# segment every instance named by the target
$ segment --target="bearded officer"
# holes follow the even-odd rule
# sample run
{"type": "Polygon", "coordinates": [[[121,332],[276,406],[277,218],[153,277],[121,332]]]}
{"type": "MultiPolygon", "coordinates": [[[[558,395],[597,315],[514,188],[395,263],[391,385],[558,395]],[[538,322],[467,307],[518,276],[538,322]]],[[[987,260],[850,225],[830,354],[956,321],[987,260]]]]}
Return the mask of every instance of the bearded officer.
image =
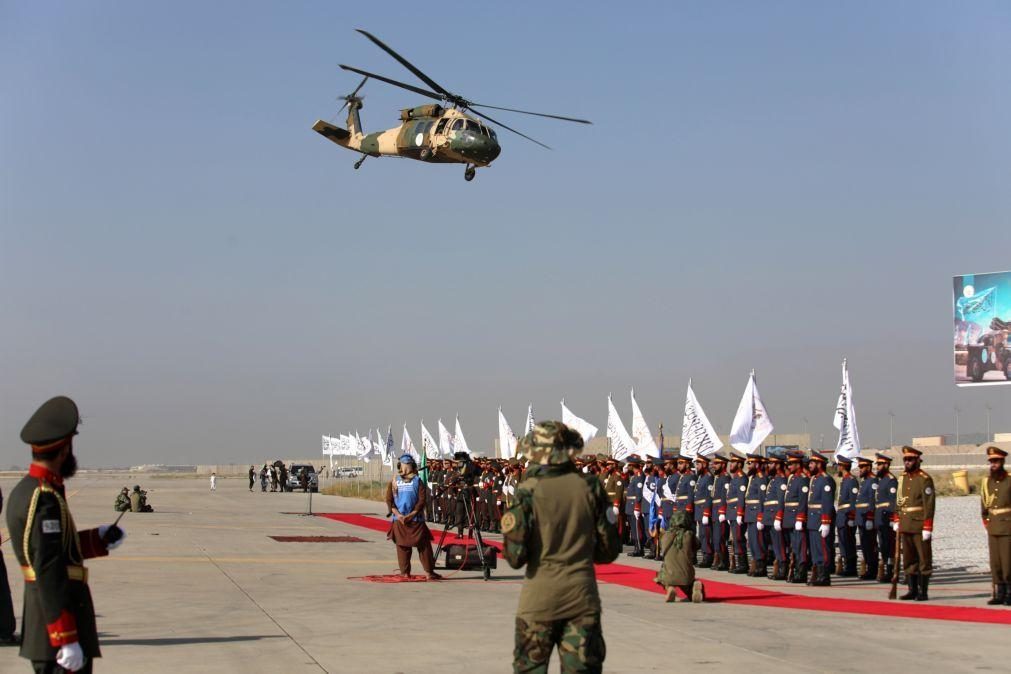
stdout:
{"type": "Polygon", "coordinates": [[[892,519],[892,529],[898,533],[901,546],[902,559],[907,580],[908,592],[900,597],[901,600],[927,601],[928,597],[928,587],[932,569],[932,534],[936,495],[932,477],[921,469],[922,451],[905,445],[902,450],[905,473],[900,476],[897,497],[897,510],[892,519]]]}
{"type": "Polygon", "coordinates": [[[878,581],[882,583],[889,583],[892,577],[895,558],[895,538],[890,525],[892,517],[896,509],[897,491],[898,482],[896,477],[891,473],[890,469],[892,458],[884,453],[875,453],[875,474],[878,484],[874,515],[875,527],[878,533],[878,548],[880,552],[881,564],[879,568],[878,581]]]}
{"type": "Polygon", "coordinates": [[[60,396],[49,400],[40,407],[22,429],[21,439],[31,446],[33,460],[28,473],[15,487],[10,496],[7,521],[15,552],[25,578],[24,611],[22,622],[23,639],[20,654],[31,661],[36,672],[79,671],[90,672],[93,659],[101,656],[93,604],[87,582],[88,574],[83,564],[84,559],[106,555],[121,543],[126,534],[118,527],[109,525],[78,532],[66,502],[64,482],[75,474],[77,466],[72,444],[80,421],[77,405],[69,398],[60,396]]]}
{"type": "Polygon", "coordinates": [[[873,472],[873,462],[869,457],[857,456],[857,460],[860,483],[855,509],[856,515],[856,527],[860,540],[860,548],[863,556],[864,568],[863,572],[860,576],[860,580],[875,580],[878,576],[879,566],[878,562],[877,535],[875,524],[875,508],[877,497],[878,479],[873,472]]]}
{"type": "Polygon", "coordinates": [[[512,568],[527,566],[515,622],[514,672],[546,672],[552,651],[558,647],[562,672],[601,672],[605,656],[605,647],[601,626],[601,607],[593,563],[610,563],[618,556],[621,546],[612,504],[595,475],[577,473],[573,460],[583,445],[583,437],[560,421],[539,422],[520,442],[524,456],[531,457],[526,479],[516,488],[516,504],[503,517],[504,556],[512,568]]]}
{"type": "Polygon", "coordinates": [[[986,603],[992,605],[1003,604],[1011,606],[1011,482],[1005,469],[1006,451],[991,445],[987,450],[989,473],[983,480],[981,486],[981,496],[982,518],[987,534],[990,557],[990,567],[994,589],[993,597],[986,603]]]}

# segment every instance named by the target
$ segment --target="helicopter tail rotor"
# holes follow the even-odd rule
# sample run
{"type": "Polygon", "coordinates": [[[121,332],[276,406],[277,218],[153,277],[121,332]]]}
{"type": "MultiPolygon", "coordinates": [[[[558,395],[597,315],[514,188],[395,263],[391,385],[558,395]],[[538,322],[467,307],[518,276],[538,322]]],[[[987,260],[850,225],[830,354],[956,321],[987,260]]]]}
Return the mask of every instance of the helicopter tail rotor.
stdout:
{"type": "Polygon", "coordinates": [[[343,96],[339,96],[337,100],[343,100],[344,102],[337,112],[338,116],[351,102],[356,103],[360,107],[364,97],[360,97],[357,95],[369,78],[367,75],[350,94],[343,96]]]}

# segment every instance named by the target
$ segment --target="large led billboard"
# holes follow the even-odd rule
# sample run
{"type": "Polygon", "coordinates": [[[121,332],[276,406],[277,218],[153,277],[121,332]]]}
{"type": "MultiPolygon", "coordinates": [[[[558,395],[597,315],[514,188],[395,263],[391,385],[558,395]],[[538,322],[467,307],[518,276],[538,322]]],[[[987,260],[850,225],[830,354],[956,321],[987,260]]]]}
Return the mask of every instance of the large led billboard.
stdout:
{"type": "Polygon", "coordinates": [[[960,386],[1003,384],[1011,383],[1011,350],[1008,343],[1008,336],[1011,331],[1011,271],[957,276],[953,280],[954,340],[954,361],[955,383],[960,386]]]}

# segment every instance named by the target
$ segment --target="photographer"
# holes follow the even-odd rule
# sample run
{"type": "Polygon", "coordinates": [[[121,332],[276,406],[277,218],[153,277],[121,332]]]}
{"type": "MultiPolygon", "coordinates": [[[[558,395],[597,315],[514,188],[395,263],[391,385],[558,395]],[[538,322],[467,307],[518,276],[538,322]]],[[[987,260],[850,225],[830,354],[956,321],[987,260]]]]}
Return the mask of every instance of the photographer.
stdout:
{"type": "Polygon", "coordinates": [[[474,505],[473,486],[478,476],[478,470],[467,452],[455,452],[454,457],[454,464],[453,471],[449,479],[448,490],[451,500],[450,508],[453,515],[453,524],[458,530],[457,537],[464,538],[464,530],[468,525],[468,501],[472,513],[474,505]]]}

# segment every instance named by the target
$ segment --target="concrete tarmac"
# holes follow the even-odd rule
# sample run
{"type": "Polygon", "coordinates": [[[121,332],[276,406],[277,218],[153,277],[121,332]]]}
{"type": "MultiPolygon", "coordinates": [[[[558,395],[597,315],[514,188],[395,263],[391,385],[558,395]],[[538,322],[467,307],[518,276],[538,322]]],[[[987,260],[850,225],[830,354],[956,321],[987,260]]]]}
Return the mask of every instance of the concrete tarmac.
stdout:
{"type": "MultiPolygon", "coordinates": [[[[491,581],[482,581],[479,572],[458,572],[442,583],[376,584],[352,579],[363,575],[392,573],[396,569],[395,552],[383,533],[305,514],[309,502],[305,493],[249,493],[245,479],[220,479],[213,494],[206,479],[84,473],[68,482],[71,510],[81,530],[114,520],[114,498],[121,487],[141,483],[157,512],[126,515],[121,524],[129,536],[109,557],[88,561],[103,653],[97,672],[379,672],[511,672],[514,612],[523,575],[501,562],[491,581]],[[347,535],[363,538],[359,543],[281,543],[269,536],[347,535]]],[[[759,672],[933,671],[958,672],[1005,669],[1008,626],[789,609],[721,603],[665,605],[660,594],[601,583],[607,672],[669,671],[673,668],[759,672]]],[[[810,588],[702,570],[699,576],[779,591],[829,597],[885,599],[888,586],[842,579],[830,588],[810,588]]],[[[930,593],[935,604],[982,606],[989,595],[989,578],[952,570],[941,571],[930,593]]],[[[313,511],[385,514],[385,507],[370,501],[313,495],[313,511]]],[[[2,546],[20,625],[22,579],[8,541],[2,546]]],[[[14,648],[0,648],[0,672],[31,671],[14,648]]],[[[657,563],[621,557],[618,562],[654,569],[657,563]]],[[[17,479],[0,478],[0,487],[8,494],[17,479]]],[[[556,654],[550,671],[558,671],[556,654]]]]}

